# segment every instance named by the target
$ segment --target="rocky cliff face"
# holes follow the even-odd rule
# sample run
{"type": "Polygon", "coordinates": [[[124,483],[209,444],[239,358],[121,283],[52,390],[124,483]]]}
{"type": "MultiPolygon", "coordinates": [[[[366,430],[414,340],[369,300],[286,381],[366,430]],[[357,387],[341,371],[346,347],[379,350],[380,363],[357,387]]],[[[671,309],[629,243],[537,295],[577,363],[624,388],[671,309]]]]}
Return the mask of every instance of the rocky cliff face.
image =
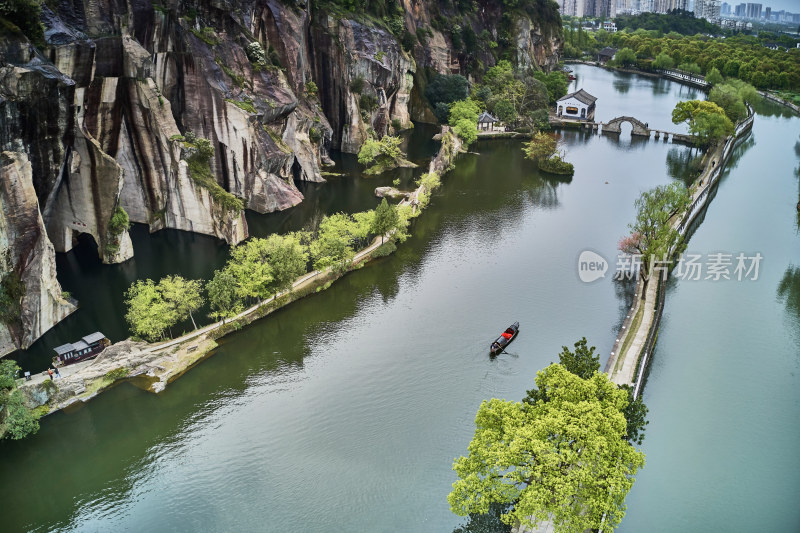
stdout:
{"type": "Polygon", "coordinates": [[[395,119],[401,128],[411,125],[408,107],[415,69],[414,60],[403,51],[395,36],[385,29],[367,25],[351,20],[339,19],[322,12],[312,29],[314,66],[315,77],[319,82],[322,106],[333,127],[332,145],[346,153],[357,153],[371,130],[380,136],[387,134],[390,124],[395,119]]]}
{"type": "MultiPolygon", "coordinates": [[[[20,288],[21,294],[12,295],[13,304],[8,306],[20,305],[21,312],[17,318],[0,322],[0,354],[4,354],[19,348],[27,348],[36,339],[75,309],[74,305],[62,297],[62,290],[56,278],[55,251],[47,236],[41,215],[32,177],[32,166],[23,152],[1,152],[0,157],[0,279],[13,281],[3,283],[3,291],[14,293],[13,284],[20,288]]],[[[4,318],[9,309],[3,309],[4,318]]]]}
{"type": "MultiPolygon", "coordinates": [[[[223,207],[219,195],[229,193],[241,199],[246,208],[263,213],[292,207],[303,199],[294,181],[323,181],[320,168],[329,163],[328,149],[356,153],[370,135],[380,136],[411,125],[411,120],[434,121],[419,89],[420,72],[465,73],[477,63],[489,67],[497,55],[485,51],[470,58],[454,47],[452,28],[443,27],[441,21],[456,20],[452,4],[433,0],[401,0],[403,32],[362,13],[346,13],[323,2],[280,0],[198,0],[190,4],[179,0],[133,0],[121,3],[113,0],[64,0],[41,7],[46,45],[37,49],[23,36],[8,29],[0,41],[0,150],[14,152],[26,160],[40,219],[48,233],[40,240],[60,252],[70,251],[79,233],[91,234],[105,263],[127,261],[134,253],[126,230],[112,234],[110,218],[122,207],[133,222],[147,224],[152,232],[168,227],[211,235],[234,245],[249,236],[243,213],[223,207]],[[196,178],[189,170],[184,135],[208,139],[215,152],[210,165],[216,185],[196,178]],[[406,51],[397,40],[401,33],[429,36],[406,51]]],[[[524,12],[514,24],[517,63],[551,68],[558,59],[559,39],[546,37],[524,12]]],[[[462,19],[477,33],[485,30],[496,40],[501,16],[497,3],[480,0],[476,11],[462,19]]],[[[45,314],[27,330],[32,335],[65,314],[42,300],[24,311],[45,314]]],[[[56,294],[55,278],[43,262],[41,283],[56,294]]],[[[0,228],[0,239],[11,240],[6,229],[0,228]]],[[[14,345],[24,345],[25,332],[14,345]]]]}

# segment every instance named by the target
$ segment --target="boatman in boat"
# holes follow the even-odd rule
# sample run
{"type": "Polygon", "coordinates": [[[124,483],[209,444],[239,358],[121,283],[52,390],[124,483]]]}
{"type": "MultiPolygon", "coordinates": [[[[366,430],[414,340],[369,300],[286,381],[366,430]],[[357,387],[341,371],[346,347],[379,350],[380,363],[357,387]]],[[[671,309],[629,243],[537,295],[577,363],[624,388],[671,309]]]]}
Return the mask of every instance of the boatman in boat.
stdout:
{"type": "Polygon", "coordinates": [[[493,351],[497,351],[501,349],[501,347],[497,341],[496,341],[492,344],[491,348],[493,351]]]}

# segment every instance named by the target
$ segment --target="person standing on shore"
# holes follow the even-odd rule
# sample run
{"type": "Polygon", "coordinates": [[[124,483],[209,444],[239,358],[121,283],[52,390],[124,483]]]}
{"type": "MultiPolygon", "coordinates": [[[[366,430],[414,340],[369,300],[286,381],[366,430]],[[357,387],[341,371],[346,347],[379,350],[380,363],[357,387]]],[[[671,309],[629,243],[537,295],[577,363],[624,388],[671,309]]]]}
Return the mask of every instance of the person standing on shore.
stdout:
{"type": "Polygon", "coordinates": [[[52,368],[48,368],[48,370],[47,371],[51,381],[54,379],[53,372],[52,368]]]}
{"type": "Polygon", "coordinates": [[[61,378],[60,372],[57,366],[52,367],[54,368],[55,376],[59,378],[61,378]]]}

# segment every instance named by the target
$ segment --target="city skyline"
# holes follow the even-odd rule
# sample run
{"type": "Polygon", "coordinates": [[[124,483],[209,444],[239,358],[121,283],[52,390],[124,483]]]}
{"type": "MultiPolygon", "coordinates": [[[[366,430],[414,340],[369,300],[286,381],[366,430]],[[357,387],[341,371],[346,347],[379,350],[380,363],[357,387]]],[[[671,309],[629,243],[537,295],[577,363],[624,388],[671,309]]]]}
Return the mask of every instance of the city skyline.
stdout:
{"type": "MultiPolygon", "coordinates": [[[[794,13],[800,13],[800,3],[796,0],[771,0],[767,2],[762,1],[761,3],[764,9],[767,7],[771,7],[773,12],[784,10],[794,13]]],[[[742,2],[729,2],[727,3],[734,5],[742,2]]]]}

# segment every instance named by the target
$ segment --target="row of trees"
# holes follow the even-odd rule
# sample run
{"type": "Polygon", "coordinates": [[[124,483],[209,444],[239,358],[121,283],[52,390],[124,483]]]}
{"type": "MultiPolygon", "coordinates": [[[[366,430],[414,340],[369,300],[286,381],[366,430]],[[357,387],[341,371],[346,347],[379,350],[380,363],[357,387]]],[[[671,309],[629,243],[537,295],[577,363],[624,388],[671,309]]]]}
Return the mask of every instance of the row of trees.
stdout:
{"type": "Polygon", "coordinates": [[[609,530],[619,524],[625,513],[624,500],[634,481],[634,475],[644,464],[644,455],[633,446],[643,441],[647,409],[640,399],[634,401],[630,388],[617,386],[599,371],[599,357],[584,338],[575,343],[575,351],[563,347],[557,364],[552,364],[537,374],[536,385],[521,402],[493,399],[481,403],[475,420],[476,430],[466,455],[455,460],[453,467],[458,477],[448,498],[451,509],[456,514],[473,518],[492,512],[499,513],[502,521],[508,524],[520,523],[533,526],[538,521],[552,521],[558,531],[609,530]]]}
{"type": "Polygon", "coordinates": [[[190,319],[196,329],[194,315],[207,301],[212,317],[224,320],[239,313],[249,304],[254,304],[291,287],[294,281],[309,270],[309,262],[316,269],[330,268],[343,272],[351,263],[357,249],[365,246],[373,235],[384,235],[393,231],[393,239],[405,239],[410,212],[391,205],[384,199],[376,209],[351,215],[340,213],[325,217],[316,233],[302,232],[251,239],[231,249],[231,257],[225,267],[216,271],[211,280],[187,280],[179,276],[168,276],[156,282],[149,279],[136,281],[126,293],[126,318],[134,335],[150,341],[161,339],[167,334],[172,335],[172,327],[190,319]]]}
{"type": "Polygon", "coordinates": [[[774,50],[765,47],[753,38],[739,36],[722,39],[710,38],[702,35],[684,36],[672,33],[665,36],[657,36],[643,30],[638,30],[634,33],[618,32],[608,36],[608,44],[619,49],[615,58],[620,64],[633,65],[646,70],[675,67],[699,74],[709,75],[716,69],[717,74],[749,83],[759,89],[787,89],[796,92],[800,91],[800,49],[774,50]]]}

